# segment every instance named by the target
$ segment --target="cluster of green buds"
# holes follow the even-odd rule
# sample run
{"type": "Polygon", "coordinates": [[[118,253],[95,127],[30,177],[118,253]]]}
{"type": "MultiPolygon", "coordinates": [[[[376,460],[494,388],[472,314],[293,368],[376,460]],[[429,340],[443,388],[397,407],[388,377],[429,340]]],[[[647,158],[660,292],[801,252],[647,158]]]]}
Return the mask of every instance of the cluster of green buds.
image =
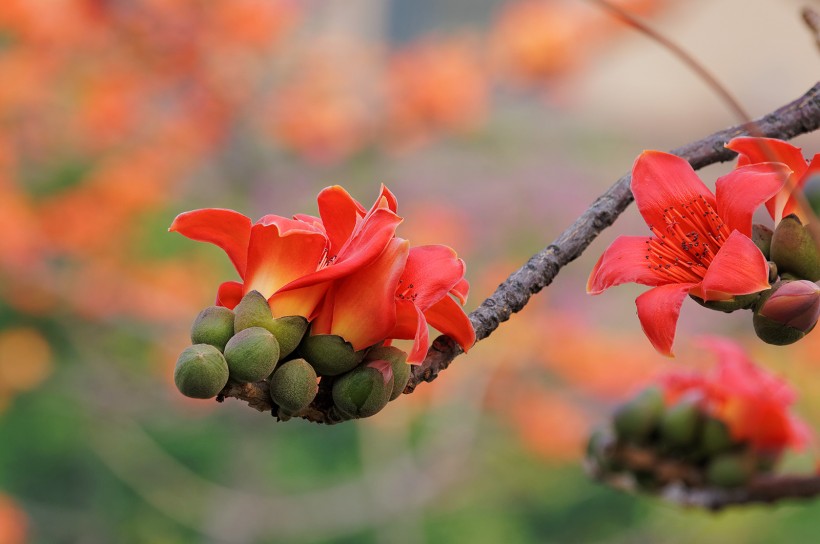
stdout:
{"type": "Polygon", "coordinates": [[[753,448],[748,442],[734,440],[726,423],[702,411],[699,397],[694,395],[684,396],[671,405],[665,405],[663,390],[657,386],[650,386],[617,409],[608,425],[595,429],[589,441],[587,451],[587,465],[592,476],[618,487],[654,493],[661,493],[673,486],[693,490],[712,487],[727,488],[742,486],[756,476],[771,472],[780,454],[753,448]]]}
{"type": "Polygon", "coordinates": [[[309,335],[309,322],[302,316],[273,317],[267,301],[258,291],[250,291],[233,310],[219,306],[211,306],[199,313],[191,328],[192,344],[181,353],[175,366],[174,381],[180,393],[191,398],[206,399],[218,396],[229,382],[248,383],[263,382],[269,391],[275,414],[281,419],[287,419],[303,412],[313,403],[321,387],[328,392],[340,420],[367,417],[375,414],[400,395],[409,380],[410,370],[404,351],[388,346],[375,346],[357,351],[341,337],[334,335],[309,335]]]}
{"type": "Polygon", "coordinates": [[[705,302],[697,297],[692,297],[702,305],[712,309],[729,312],[741,309],[750,309],[754,312],[753,323],[755,332],[760,339],[772,345],[788,345],[801,339],[814,328],[820,316],[820,267],[820,250],[809,229],[796,215],[792,214],[782,219],[773,231],[761,224],[754,224],[752,239],[768,260],[771,288],[765,291],[748,295],[738,296],[731,300],[705,302]]]}

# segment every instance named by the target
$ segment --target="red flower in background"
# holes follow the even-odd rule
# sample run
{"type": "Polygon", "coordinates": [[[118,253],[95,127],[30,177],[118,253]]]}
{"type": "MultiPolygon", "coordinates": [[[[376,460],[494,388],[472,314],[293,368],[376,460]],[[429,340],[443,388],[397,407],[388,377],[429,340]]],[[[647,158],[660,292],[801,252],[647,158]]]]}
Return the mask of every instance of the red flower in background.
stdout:
{"type": "Polygon", "coordinates": [[[820,173],[820,154],[816,154],[810,162],[804,158],[801,149],[781,140],[769,138],[747,137],[741,137],[730,140],[726,147],[739,154],[737,166],[741,167],[752,164],[775,162],[786,164],[792,171],[789,181],[777,194],[766,202],[766,206],[776,225],[783,218],[793,213],[797,215],[804,225],[812,218],[804,217],[792,193],[801,190],[810,176],[816,173],[820,173]]]}
{"type": "Polygon", "coordinates": [[[788,447],[801,447],[809,440],[810,434],[806,426],[789,412],[795,400],[794,392],[785,382],[756,365],[739,345],[723,338],[706,338],[701,344],[717,356],[717,366],[709,373],[679,372],[667,374],[661,378],[666,404],[670,406],[683,396],[698,397],[702,409],[711,416],[725,422],[734,440],[747,442],[756,450],[776,452],[788,447]]]}
{"type": "Polygon", "coordinates": [[[251,290],[260,291],[268,300],[274,316],[301,315],[312,321],[311,334],[334,334],[342,337],[357,350],[392,339],[415,339],[408,361],[415,363],[423,360],[428,344],[428,324],[449,335],[466,351],[476,341],[472,325],[459,304],[449,294],[455,295],[463,305],[470,287],[464,277],[465,265],[449,247],[438,245],[411,248],[408,241],[395,237],[395,231],[402,218],[397,215],[397,201],[385,187],[369,212],[338,185],[322,190],[318,197],[319,217],[300,214],[291,219],[269,214],[254,224],[241,213],[222,209],[203,209],[180,214],[169,228],[195,240],[214,243],[227,253],[243,281],[226,281],[218,288],[217,303],[232,309],[251,290]]]}
{"type": "Polygon", "coordinates": [[[707,301],[731,300],[734,296],[755,293],[768,288],[768,267],[765,257],[750,239],[753,212],[781,189],[790,171],[785,166],[775,163],[742,166],[717,180],[715,195],[703,184],[687,161],[677,156],[656,151],[644,151],[635,162],[632,174],[632,189],[639,211],[654,235],[650,237],[621,236],[603,253],[590,275],[587,286],[588,294],[598,294],[612,286],[633,282],[654,287],[636,299],[638,315],[645,334],[660,353],[671,356],[676,326],[684,296],[691,294],[707,301]]]}

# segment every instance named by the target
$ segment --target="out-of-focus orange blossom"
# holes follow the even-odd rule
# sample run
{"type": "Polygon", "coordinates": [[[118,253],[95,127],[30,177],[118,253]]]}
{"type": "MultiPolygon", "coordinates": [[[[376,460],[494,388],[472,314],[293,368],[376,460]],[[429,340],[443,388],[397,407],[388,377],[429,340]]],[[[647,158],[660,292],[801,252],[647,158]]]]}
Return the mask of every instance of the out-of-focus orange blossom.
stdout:
{"type": "Polygon", "coordinates": [[[4,406],[15,394],[33,389],[49,376],[52,369],[52,351],[48,342],[38,330],[26,327],[16,327],[0,331],[0,399],[4,406]]]}
{"type": "Polygon", "coordinates": [[[28,532],[29,522],[28,517],[12,498],[4,494],[0,493],[0,544],[25,544],[28,539],[28,532]]]}
{"type": "Polygon", "coordinates": [[[431,39],[415,44],[393,55],[388,64],[386,75],[386,122],[388,134],[400,144],[410,144],[425,140],[435,133],[459,131],[473,127],[482,119],[487,108],[489,84],[478,53],[479,48],[476,39],[466,38],[431,39]]]}

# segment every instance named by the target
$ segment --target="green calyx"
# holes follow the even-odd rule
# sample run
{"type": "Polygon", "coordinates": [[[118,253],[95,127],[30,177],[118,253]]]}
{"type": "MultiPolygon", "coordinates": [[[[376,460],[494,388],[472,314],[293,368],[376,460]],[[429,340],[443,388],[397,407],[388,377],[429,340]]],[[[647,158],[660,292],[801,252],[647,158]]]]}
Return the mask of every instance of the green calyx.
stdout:
{"type": "Polygon", "coordinates": [[[752,234],[751,239],[761,251],[768,261],[769,260],[772,237],[774,233],[769,227],[761,224],[752,224],[752,234]]]}
{"type": "Polygon", "coordinates": [[[228,365],[224,356],[216,347],[208,344],[198,344],[187,347],[180,355],[176,363],[174,374],[174,382],[179,391],[185,396],[198,399],[206,399],[215,397],[227,383],[229,375],[228,365]]]}
{"type": "Polygon", "coordinates": [[[224,352],[230,373],[231,379],[241,382],[254,382],[267,378],[274,369],[279,359],[279,347],[276,338],[266,329],[259,327],[251,327],[238,332],[227,344],[224,352]]]}
{"type": "Polygon", "coordinates": [[[356,367],[363,359],[365,352],[354,350],[352,345],[339,336],[335,335],[306,335],[299,347],[299,354],[311,364],[318,374],[325,376],[336,376],[349,371],[356,367]]]}
{"type": "Polygon", "coordinates": [[[334,383],[332,389],[332,396],[334,404],[341,414],[350,418],[360,418],[369,417],[376,414],[388,403],[393,389],[394,381],[390,364],[385,361],[377,361],[364,364],[339,377],[334,383]]]}
{"type": "Polygon", "coordinates": [[[756,335],[765,342],[772,345],[788,345],[796,342],[804,337],[808,331],[801,330],[765,316],[760,312],[770,297],[774,294],[775,290],[771,289],[762,295],[756,306],[755,312],[753,318],[753,325],[756,335]]]}
{"type": "Polygon", "coordinates": [[[700,438],[700,449],[703,454],[710,457],[730,449],[734,444],[729,430],[726,424],[722,421],[712,417],[708,417],[703,423],[700,438]]]}
{"type": "Polygon", "coordinates": [[[261,327],[272,333],[276,338],[279,344],[280,358],[285,358],[293,352],[301,341],[308,327],[308,322],[303,316],[285,316],[274,319],[267,301],[263,295],[257,291],[250,291],[243,298],[234,310],[235,317],[234,324],[235,333],[251,327],[261,327]]]}
{"type": "Polygon", "coordinates": [[[729,313],[743,309],[749,309],[753,307],[761,295],[759,292],[745,295],[738,295],[729,300],[717,301],[706,301],[694,295],[690,294],[690,298],[702,306],[714,310],[729,313]]]}
{"type": "Polygon", "coordinates": [[[820,280],[820,254],[818,254],[817,246],[808,228],[804,226],[796,215],[792,214],[782,219],[775,229],[771,242],[770,258],[776,263],[778,270],[782,273],[791,274],[798,278],[809,280],[813,282],[820,280]]]}
{"type": "Polygon", "coordinates": [[[382,360],[386,361],[390,363],[393,375],[394,383],[393,389],[389,398],[390,401],[394,400],[400,396],[408,383],[411,371],[411,365],[406,363],[407,355],[403,350],[390,346],[379,346],[369,349],[364,360],[366,362],[382,360]]]}
{"type": "Polygon", "coordinates": [[[617,435],[619,439],[637,442],[646,440],[660,421],[664,408],[663,393],[659,387],[652,386],[645,389],[632,399],[618,408],[613,416],[613,424],[617,435]]]}
{"type": "Polygon", "coordinates": [[[272,399],[279,407],[283,416],[292,416],[300,412],[309,406],[318,392],[317,375],[315,371],[308,362],[303,359],[295,359],[284,363],[278,367],[271,377],[270,384],[270,395],[272,399]]]}
{"type": "Polygon", "coordinates": [[[193,344],[208,344],[213,346],[222,351],[224,351],[225,346],[234,333],[234,313],[227,308],[220,306],[211,306],[201,311],[192,325],[190,335],[193,344]]]}

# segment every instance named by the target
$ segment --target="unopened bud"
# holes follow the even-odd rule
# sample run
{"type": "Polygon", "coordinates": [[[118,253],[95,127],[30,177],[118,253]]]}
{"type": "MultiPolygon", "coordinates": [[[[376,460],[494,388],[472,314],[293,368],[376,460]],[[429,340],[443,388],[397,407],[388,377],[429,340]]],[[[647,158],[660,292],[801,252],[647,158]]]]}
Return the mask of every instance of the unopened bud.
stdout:
{"type": "Polygon", "coordinates": [[[759,311],[760,315],[783,324],[808,333],[815,325],[820,315],[820,288],[816,283],[806,280],[785,282],[775,287],[774,291],[762,305],[759,311]]]}
{"type": "Polygon", "coordinates": [[[686,398],[673,405],[666,408],[660,420],[660,436],[667,445],[675,447],[687,446],[693,443],[697,436],[701,421],[701,415],[699,404],[696,399],[686,399],[686,398]]]}
{"type": "Polygon", "coordinates": [[[390,401],[394,400],[400,396],[406,386],[410,376],[411,367],[406,361],[407,355],[403,350],[390,346],[379,346],[369,349],[365,357],[365,362],[381,360],[389,362],[393,373],[394,383],[394,387],[389,399],[390,401]]]}
{"type": "Polygon", "coordinates": [[[308,407],[315,397],[318,391],[317,375],[314,369],[303,359],[295,359],[284,363],[273,373],[270,383],[270,394],[273,401],[277,404],[284,415],[292,416],[308,407]]]}
{"type": "Polygon", "coordinates": [[[201,311],[195,320],[192,326],[190,336],[193,344],[209,344],[215,347],[221,351],[224,351],[225,346],[234,333],[234,313],[227,308],[220,306],[211,306],[201,311]]]}
{"type": "Polygon", "coordinates": [[[640,392],[637,396],[621,406],[616,410],[613,420],[614,427],[619,439],[637,441],[643,441],[649,436],[658,423],[663,413],[663,393],[659,387],[652,386],[640,392]]]}
{"type": "Polygon", "coordinates": [[[820,281],[820,256],[818,252],[817,245],[810,232],[801,222],[797,216],[793,214],[782,219],[776,228],[772,237],[770,255],[771,260],[775,262],[780,273],[792,274],[798,278],[813,281],[820,281]]]}
{"type": "Polygon", "coordinates": [[[771,241],[772,241],[773,233],[772,229],[762,224],[752,224],[752,234],[751,239],[760,250],[768,261],[770,255],[771,241]]]}
{"type": "Polygon", "coordinates": [[[370,363],[363,364],[338,378],[333,384],[332,397],[336,407],[344,416],[352,418],[360,418],[369,417],[379,412],[388,403],[394,383],[391,365],[385,361],[375,361],[370,363]]]}
{"type": "Polygon", "coordinates": [[[748,482],[756,470],[756,460],[747,453],[742,452],[740,453],[728,453],[720,455],[711,460],[706,469],[706,480],[711,484],[716,486],[729,488],[741,486],[748,482]]]}
{"type": "Polygon", "coordinates": [[[299,352],[313,367],[320,375],[329,376],[335,376],[351,370],[361,362],[364,356],[364,351],[355,351],[351,344],[338,335],[306,335],[299,348],[299,352]]]}
{"type": "Polygon", "coordinates": [[[255,382],[267,378],[274,369],[279,359],[279,347],[276,338],[266,329],[259,327],[253,327],[243,330],[236,334],[227,344],[225,348],[225,356],[229,369],[231,379],[242,382],[255,382]]]}
{"type": "Polygon", "coordinates": [[[294,351],[301,341],[308,327],[308,321],[303,316],[286,316],[274,319],[267,301],[263,295],[257,291],[250,291],[243,298],[234,310],[235,315],[234,328],[236,333],[251,327],[262,327],[272,333],[278,341],[280,350],[280,359],[288,356],[294,351]]]}
{"type": "Polygon", "coordinates": [[[762,297],[754,314],[753,323],[757,336],[766,342],[775,345],[787,345],[798,341],[814,328],[820,314],[820,288],[815,283],[805,280],[797,280],[779,283],[768,293],[762,297]]]}
{"type": "Polygon", "coordinates": [[[180,355],[177,361],[174,372],[174,382],[179,391],[184,395],[192,398],[205,399],[215,397],[227,383],[229,375],[228,365],[222,353],[214,346],[207,344],[199,344],[187,347],[180,355]]]}

